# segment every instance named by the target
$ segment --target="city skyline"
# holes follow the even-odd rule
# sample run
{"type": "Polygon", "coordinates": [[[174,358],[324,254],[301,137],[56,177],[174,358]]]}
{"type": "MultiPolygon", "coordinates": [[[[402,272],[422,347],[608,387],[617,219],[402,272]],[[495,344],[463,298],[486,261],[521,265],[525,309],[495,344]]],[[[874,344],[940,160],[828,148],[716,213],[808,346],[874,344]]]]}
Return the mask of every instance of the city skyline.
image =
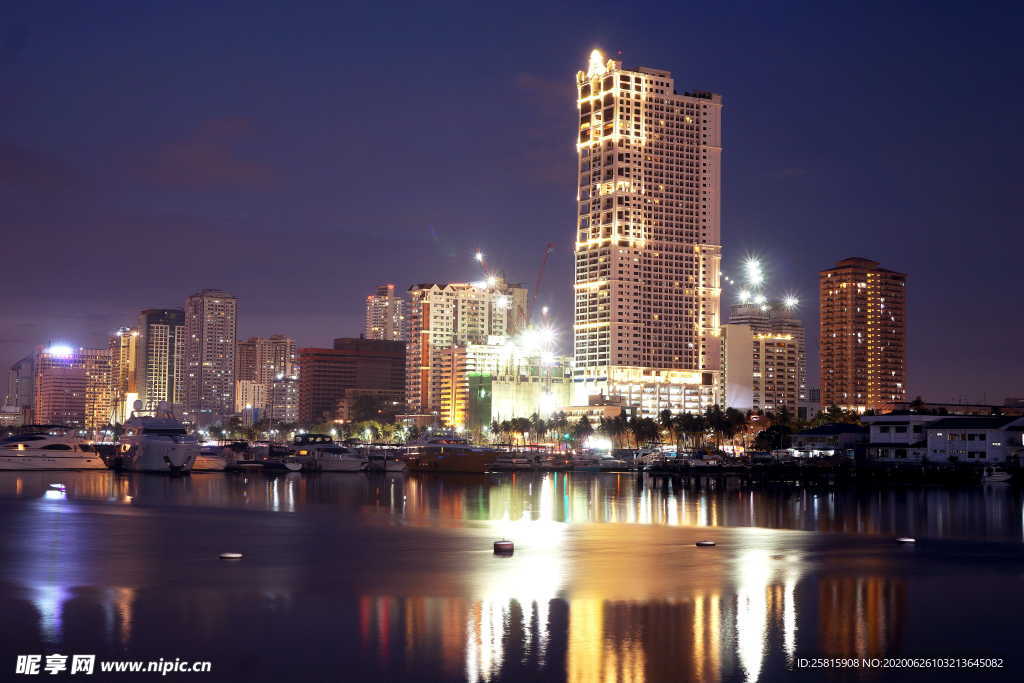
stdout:
{"type": "MultiPolygon", "coordinates": [[[[154,116],[158,106],[177,91],[143,92],[132,114],[145,116],[154,132],[134,130],[142,147],[155,145],[161,166],[133,190],[123,212],[109,213],[115,178],[140,160],[108,154],[113,169],[82,185],[91,168],[84,155],[92,149],[71,126],[32,122],[49,97],[30,81],[58,77],[72,67],[67,53],[49,47],[64,29],[28,9],[17,12],[2,65],[26,104],[7,113],[11,138],[0,147],[0,195],[10,207],[15,243],[32,250],[43,235],[68,247],[49,268],[74,268],[78,259],[90,260],[92,245],[129,238],[133,230],[156,233],[144,243],[149,250],[169,250],[179,268],[157,281],[145,276],[146,258],[124,264],[124,276],[83,289],[9,261],[2,282],[14,295],[0,322],[0,358],[7,367],[49,340],[96,348],[145,307],[179,307],[188,293],[219,286],[242,299],[238,338],[281,332],[295,338],[299,347],[323,346],[336,337],[357,335],[362,325],[364,295],[383,281],[395,281],[401,291],[414,282],[474,280],[473,252],[480,248],[514,281],[532,282],[547,242],[556,241],[538,305],[549,305],[566,351],[571,319],[571,247],[573,172],[571,97],[565,84],[595,46],[633,66],[668,67],[684,87],[719,91],[727,98],[722,273],[735,276],[748,253],[762,253],[780,289],[799,293],[805,329],[816,330],[816,273],[851,255],[871,258],[910,275],[907,329],[909,395],[945,402],[958,395],[996,403],[1015,394],[1012,343],[1021,325],[991,293],[1020,289],[1012,258],[1022,237],[1008,228],[1018,199],[1006,191],[1013,179],[996,173],[1020,148],[1019,132],[1000,131],[1000,147],[975,152],[951,131],[986,129],[986,113],[970,109],[935,122],[907,99],[935,100],[951,87],[946,74],[971,74],[970,82],[956,81],[960,91],[997,92],[998,74],[969,71],[998,45],[972,58],[954,50],[929,63],[915,41],[897,42],[898,29],[914,24],[914,15],[897,13],[880,32],[899,73],[916,72],[918,79],[874,78],[880,57],[871,55],[859,66],[853,55],[866,45],[854,29],[871,23],[871,8],[840,36],[840,50],[831,67],[843,83],[825,81],[826,68],[794,68],[784,50],[767,41],[753,43],[780,60],[769,68],[744,56],[726,55],[727,69],[666,45],[664,31],[647,23],[650,45],[621,38],[640,28],[599,26],[531,54],[505,48],[528,32],[524,24],[494,46],[472,39],[464,49],[481,56],[479,66],[453,53],[430,52],[441,69],[463,69],[449,93],[421,95],[442,110],[427,120],[459,122],[437,136],[456,150],[445,169],[479,192],[462,193],[432,178],[410,195],[416,211],[357,204],[353,219],[339,220],[344,201],[335,202],[322,183],[341,184],[347,202],[367,186],[337,170],[303,174],[307,186],[298,190],[278,177],[284,168],[319,164],[317,152],[299,143],[297,154],[282,156],[282,144],[310,140],[299,131],[273,125],[244,87],[201,98],[193,111],[174,110],[180,121],[154,116]],[[324,253],[305,256],[303,284],[252,276],[251,257],[296,227],[302,239],[318,239],[324,253]],[[473,150],[460,141],[480,134],[511,104],[523,150],[515,155],[498,147],[473,150]],[[511,89],[472,109],[445,110],[465,97],[460,91],[497,76],[511,89]],[[861,104],[846,81],[898,99],[905,110],[894,120],[861,104]],[[914,154],[886,142],[883,150],[861,149],[860,136],[835,134],[856,119],[865,136],[886,141],[916,130],[914,154]],[[182,258],[176,235],[208,235],[208,247],[241,259],[182,258]],[[511,182],[509,171],[478,172],[499,160],[527,179],[517,195],[525,207],[509,207],[497,191],[511,182]],[[824,129],[793,101],[811,84],[819,95],[813,101],[834,127],[824,129]],[[964,250],[962,227],[970,222],[969,234],[1000,244],[994,251],[964,250]],[[947,311],[968,308],[977,316],[969,328],[949,328],[947,311]],[[772,69],[793,78],[769,88],[753,81],[772,69]],[[49,147],[33,146],[38,124],[55,128],[49,147]],[[951,174],[960,164],[980,165],[982,180],[951,174]],[[312,198],[319,211],[285,212],[300,199],[312,198]],[[253,145],[249,137],[270,131],[267,145],[253,145]],[[350,258],[347,242],[357,244],[361,258],[350,258]],[[971,359],[947,368],[950,355],[971,359]],[[82,211],[84,194],[98,199],[82,211]],[[337,283],[322,271],[345,273],[337,283]],[[889,237],[897,227],[905,232],[897,242],[889,237]],[[410,248],[384,237],[389,230],[410,248]]],[[[93,84],[128,87],[141,75],[122,67],[100,80],[97,56],[82,67],[93,84]]],[[[283,82],[283,66],[271,66],[277,85],[312,102],[335,102],[301,78],[283,82]]],[[[369,65],[374,56],[331,52],[307,33],[318,63],[369,65]]],[[[417,34],[409,46],[386,55],[378,73],[402,72],[424,40],[417,34]]],[[[378,100],[359,102],[351,121],[379,130],[372,120],[391,95],[373,88],[378,100]]],[[[970,15],[934,17],[917,31],[930,35],[953,23],[982,19],[970,15]]],[[[72,99],[79,121],[88,120],[99,96],[77,91],[72,99]]],[[[124,141],[113,117],[100,123],[96,143],[124,141]]],[[[85,23],[101,28],[112,20],[100,10],[77,9],[85,23]]],[[[813,331],[808,338],[810,386],[819,386],[813,331]]],[[[123,19],[144,28],[157,18],[140,9],[123,19]]],[[[702,9],[696,24],[714,27],[716,16],[702,9]]],[[[419,140],[414,151],[433,157],[433,143],[419,140]]],[[[569,19],[552,9],[553,29],[558,31],[569,19]]],[[[788,31],[812,25],[813,9],[788,31]]],[[[312,19],[308,10],[295,20],[308,32],[312,19]]],[[[731,28],[767,19],[754,13],[731,28]]],[[[286,55],[283,62],[293,68],[303,58],[286,55]]],[[[736,300],[726,286],[722,309],[736,300]]]]}

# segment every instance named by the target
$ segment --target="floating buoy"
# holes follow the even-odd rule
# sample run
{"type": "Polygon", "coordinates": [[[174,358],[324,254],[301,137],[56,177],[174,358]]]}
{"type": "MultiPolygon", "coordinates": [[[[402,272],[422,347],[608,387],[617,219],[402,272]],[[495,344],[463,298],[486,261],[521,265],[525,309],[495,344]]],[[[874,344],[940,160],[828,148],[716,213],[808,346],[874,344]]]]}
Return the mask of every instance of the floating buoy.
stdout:
{"type": "Polygon", "coordinates": [[[235,560],[243,558],[243,553],[232,552],[224,552],[219,555],[220,559],[229,560],[235,560]]]}
{"type": "Polygon", "coordinates": [[[699,547],[712,547],[716,545],[715,541],[709,540],[701,540],[697,541],[695,545],[699,547]]]}
{"type": "Polygon", "coordinates": [[[514,545],[512,541],[502,539],[504,540],[495,541],[493,548],[495,554],[508,555],[514,553],[514,545]]]}
{"type": "Polygon", "coordinates": [[[897,542],[903,544],[911,544],[916,543],[916,539],[911,537],[901,537],[896,539],[897,542]]]}

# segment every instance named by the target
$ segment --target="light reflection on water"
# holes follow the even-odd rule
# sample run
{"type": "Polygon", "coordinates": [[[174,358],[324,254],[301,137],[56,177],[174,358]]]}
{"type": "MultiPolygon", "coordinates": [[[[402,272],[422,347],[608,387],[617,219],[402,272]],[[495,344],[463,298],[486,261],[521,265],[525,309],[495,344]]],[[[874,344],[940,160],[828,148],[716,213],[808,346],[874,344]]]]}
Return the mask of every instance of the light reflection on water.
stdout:
{"type": "Polygon", "coordinates": [[[404,522],[422,525],[449,524],[480,520],[624,523],[698,527],[743,526],[848,533],[1024,540],[1024,497],[1016,487],[818,489],[783,486],[753,488],[737,479],[706,478],[687,484],[632,474],[547,473],[465,476],[330,474],[325,475],[199,474],[180,479],[142,475],[119,475],[103,472],[0,473],[0,497],[86,500],[144,505],[190,505],[292,512],[309,505],[331,505],[368,514],[381,513],[404,522]]]}
{"type": "MultiPolygon", "coordinates": [[[[583,681],[741,680],[750,682],[786,679],[798,656],[847,657],[915,656],[949,652],[970,636],[914,622],[914,609],[957,597],[966,584],[984,585],[975,566],[940,569],[937,579],[920,580],[905,567],[928,546],[910,551],[870,536],[896,527],[952,536],[972,533],[1019,542],[1020,496],[1014,489],[849,491],[753,490],[720,481],[682,488],[634,477],[561,474],[491,477],[244,476],[206,475],[183,479],[100,473],[0,475],[0,566],[0,613],[22,616],[0,621],[0,639],[31,651],[92,651],[210,658],[229,668],[272,642],[258,668],[230,671],[251,680],[305,679],[295,675],[292,653],[300,651],[319,672],[341,656],[352,680],[583,681]],[[488,545],[502,535],[516,540],[516,553],[508,558],[494,557],[488,545]],[[248,555],[238,564],[219,563],[214,552],[238,547],[248,555]],[[696,549],[693,540],[713,536],[720,544],[714,549],[696,549]],[[861,532],[832,537],[786,529],[861,532]],[[64,498],[46,497],[51,483],[64,484],[64,498]]],[[[1021,607],[1009,592],[1001,619],[1012,622],[1021,607]]]]}

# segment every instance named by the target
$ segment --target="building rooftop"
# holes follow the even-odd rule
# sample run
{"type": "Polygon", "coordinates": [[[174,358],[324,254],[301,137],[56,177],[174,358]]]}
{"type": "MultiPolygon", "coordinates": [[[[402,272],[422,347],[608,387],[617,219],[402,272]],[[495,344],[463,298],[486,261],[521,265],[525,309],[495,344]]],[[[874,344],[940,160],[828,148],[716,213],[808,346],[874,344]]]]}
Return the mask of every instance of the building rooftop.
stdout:
{"type": "Polygon", "coordinates": [[[1022,419],[1018,416],[948,416],[929,424],[927,429],[950,428],[958,428],[999,429],[1017,420],[1022,419]]]}
{"type": "Polygon", "coordinates": [[[868,428],[862,425],[843,423],[832,423],[799,432],[795,436],[822,436],[844,434],[848,433],[861,434],[867,434],[868,428]]]}

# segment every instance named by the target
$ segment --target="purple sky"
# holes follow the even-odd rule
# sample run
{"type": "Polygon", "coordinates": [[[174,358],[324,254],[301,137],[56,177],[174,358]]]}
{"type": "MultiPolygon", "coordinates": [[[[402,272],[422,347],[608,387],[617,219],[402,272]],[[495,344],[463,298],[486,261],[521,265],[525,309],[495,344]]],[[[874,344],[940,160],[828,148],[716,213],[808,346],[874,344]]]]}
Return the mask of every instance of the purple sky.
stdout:
{"type": "MultiPolygon", "coordinates": [[[[714,90],[725,97],[724,269],[734,275],[746,254],[763,255],[771,290],[799,292],[811,341],[816,338],[816,272],[849,255],[865,256],[909,274],[909,390],[933,400],[997,401],[1024,393],[1022,290],[1022,135],[1018,40],[1022,27],[1020,6],[959,3],[519,3],[513,7],[489,3],[268,3],[238,2],[13,3],[0,22],[0,217],[3,227],[0,361],[6,365],[51,339],[96,346],[144,307],[181,306],[187,294],[205,287],[224,288],[240,297],[240,335],[289,334],[308,347],[360,332],[363,298],[377,283],[476,279],[472,253],[479,248],[512,279],[533,285],[546,243],[556,242],[541,293],[569,341],[574,195],[574,75],[595,46],[620,55],[627,65],[671,69],[680,89],[714,90]]],[[[817,355],[811,348],[811,377],[817,377],[817,355]]]]}

